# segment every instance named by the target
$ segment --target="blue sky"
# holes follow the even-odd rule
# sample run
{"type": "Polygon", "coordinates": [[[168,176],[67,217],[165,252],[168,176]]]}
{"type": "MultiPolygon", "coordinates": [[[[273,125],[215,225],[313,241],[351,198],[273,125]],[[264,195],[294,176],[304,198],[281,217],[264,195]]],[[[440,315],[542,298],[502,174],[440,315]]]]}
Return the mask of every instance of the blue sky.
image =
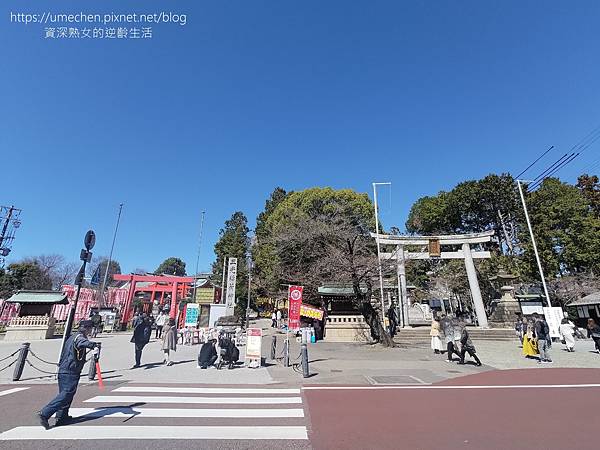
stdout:
{"type": "MultiPolygon", "coordinates": [[[[10,260],[42,253],[59,253],[76,261],[84,232],[92,227],[97,233],[96,255],[108,255],[119,202],[125,203],[115,254],[125,272],[140,268],[154,270],[165,257],[180,256],[194,269],[201,211],[207,211],[200,270],[208,269],[213,259],[213,247],[223,223],[236,209],[246,212],[252,225],[273,187],[298,190],[317,185],[371,192],[372,181],[392,181],[392,195],[381,190],[383,224],[403,227],[410,206],[418,197],[453,187],[459,181],[507,171],[517,173],[552,144],[555,148],[540,169],[567,151],[600,122],[599,2],[569,2],[395,1],[173,1],[11,0],[2,2],[0,143],[2,170],[1,204],[14,204],[24,210],[10,260]],[[10,12],[51,12],[130,13],[170,11],[187,14],[187,25],[162,24],[154,26],[152,39],[141,41],[81,41],[44,39],[41,25],[10,23],[10,12]]],[[[598,160],[600,141],[559,175],[572,182],[578,173],[598,160]]]]}

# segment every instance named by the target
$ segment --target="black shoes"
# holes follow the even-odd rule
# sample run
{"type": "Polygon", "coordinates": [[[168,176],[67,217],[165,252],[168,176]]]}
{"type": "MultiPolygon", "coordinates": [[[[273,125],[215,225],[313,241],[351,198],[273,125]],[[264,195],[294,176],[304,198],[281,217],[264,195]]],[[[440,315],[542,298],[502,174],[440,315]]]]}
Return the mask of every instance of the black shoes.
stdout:
{"type": "Polygon", "coordinates": [[[71,416],[65,416],[55,421],[55,427],[67,425],[73,421],[73,417],[71,416]]]}
{"type": "Polygon", "coordinates": [[[41,412],[38,412],[37,414],[37,418],[41,426],[44,427],[45,430],[49,430],[50,429],[50,425],[47,418],[42,415],[41,412]]]}

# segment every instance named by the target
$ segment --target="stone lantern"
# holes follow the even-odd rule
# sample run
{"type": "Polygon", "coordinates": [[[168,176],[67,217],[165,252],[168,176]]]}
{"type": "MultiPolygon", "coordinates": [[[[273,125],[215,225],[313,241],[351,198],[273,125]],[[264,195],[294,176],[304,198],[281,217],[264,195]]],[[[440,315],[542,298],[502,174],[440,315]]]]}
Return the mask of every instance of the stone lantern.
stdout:
{"type": "Polygon", "coordinates": [[[517,317],[517,313],[521,312],[520,304],[513,294],[515,289],[513,283],[518,277],[515,275],[507,273],[504,269],[500,269],[497,275],[489,278],[491,282],[496,283],[500,286],[501,298],[496,301],[496,306],[489,319],[493,327],[504,328],[512,328],[517,317]]]}

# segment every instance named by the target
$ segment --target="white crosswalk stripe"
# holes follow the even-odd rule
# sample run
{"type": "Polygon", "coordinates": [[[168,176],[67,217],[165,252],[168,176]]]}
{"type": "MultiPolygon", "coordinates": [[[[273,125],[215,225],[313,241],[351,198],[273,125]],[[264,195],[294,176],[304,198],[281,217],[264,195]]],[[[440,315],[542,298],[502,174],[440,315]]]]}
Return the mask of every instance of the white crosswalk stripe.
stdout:
{"type": "Polygon", "coordinates": [[[72,407],[69,414],[82,422],[45,430],[40,426],[18,426],[0,434],[0,441],[21,440],[140,439],[164,440],[169,439],[210,440],[308,440],[308,435],[300,388],[209,387],[205,386],[193,387],[171,385],[167,386],[125,386],[117,388],[108,394],[85,399],[84,404],[99,404],[95,407],[72,407]],[[173,418],[181,421],[181,425],[170,424],[173,418]],[[221,419],[227,419],[227,425],[219,425],[221,419]]]}
{"type": "Polygon", "coordinates": [[[281,408],[269,409],[256,408],[246,409],[179,409],[159,408],[117,407],[110,407],[101,409],[87,408],[70,408],[70,415],[73,417],[137,417],[144,418],[148,417],[199,418],[273,418],[296,417],[304,417],[304,413],[303,409],[285,409],[281,408]]]}
{"type": "Polygon", "coordinates": [[[14,428],[0,435],[0,440],[77,440],[90,439],[94,440],[107,439],[212,439],[218,440],[229,439],[254,439],[303,440],[308,438],[305,426],[264,426],[258,427],[250,426],[125,426],[66,426],[45,430],[41,427],[27,426],[14,428]]]}
{"type": "Polygon", "coordinates": [[[298,404],[302,403],[301,397],[192,397],[136,396],[97,396],[83,402],[86,403],[114,403],[116,399],[121,402],[134,403],[141,403],[198,404],[298,404]]]}

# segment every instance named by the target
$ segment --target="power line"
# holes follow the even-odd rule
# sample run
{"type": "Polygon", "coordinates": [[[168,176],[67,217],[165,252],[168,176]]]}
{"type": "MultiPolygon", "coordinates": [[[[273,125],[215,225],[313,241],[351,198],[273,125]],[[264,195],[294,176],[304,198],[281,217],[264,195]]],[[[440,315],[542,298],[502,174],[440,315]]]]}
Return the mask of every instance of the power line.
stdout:
{"type": "Polygon", "coordinates": [[[514,178],[518,179],[532,167],[543,157],[554,148],[554,145],[553,145],[550,147],[544,152],[532,163],[524,170],[514,178]]]}
{"type": "Polygon", "coordinates": [[[533,181],[537,181],[542,178],[555,167],[559,164],[564,160],[568,158],[568,153],[565,153],[562,157],[557,160],[538,175],[533,181]]]}
{"type": "Polygon", "coordinates": [[[543,181],[548,178],[555,174],[558,171],[564,167],[575,159],[581,154],[579,153],[575,154],[571,154],[568,159],[564,161],[549,173],[542,179],[534,183],[531,187],[531,189],[535,189],[535,188],[540,186],[543,181]]]}

